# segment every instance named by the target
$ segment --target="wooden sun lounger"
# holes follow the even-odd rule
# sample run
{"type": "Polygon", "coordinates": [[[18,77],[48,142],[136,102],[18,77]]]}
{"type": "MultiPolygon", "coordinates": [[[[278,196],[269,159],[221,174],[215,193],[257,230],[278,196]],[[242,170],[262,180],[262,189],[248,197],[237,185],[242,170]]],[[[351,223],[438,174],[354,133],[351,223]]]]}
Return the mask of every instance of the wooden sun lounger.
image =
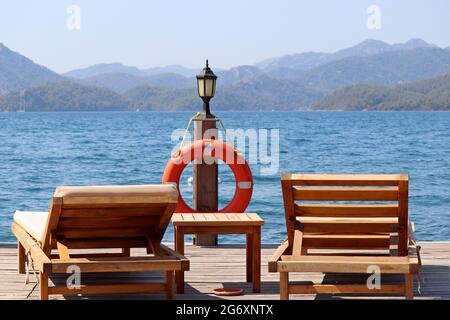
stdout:
{"type": "Polygon", "coordinates": [[[370,293],[393,293],[404,294],[407,299],[413,299],[413,275],[418,272],[418,259],[415,245],[410,243],[408,233],[408,178],[407,174],[391,175],[325,175],[303,174],[284,174],[281,179],[288,239],[276,251],[269,261],[269,272],[280,272],[280,299],[289,299],[289,294],[317,294],[370,293]],[[370,288],[365,284],[315,284],[301,285],[289,283],[289,272],[353,273],[364,274],[373,272],[375,266],[381,274],[404,274],[404,284],[392,285],[381,283],[381,288],[370,288]]]}
{"type": "Polygon", "coordinates": [[[12,231],[18,240],[19,273],[25,273],[25,257],[29,254],[39,272],[40,299],[48,299],[48,295],[55,294],[71,295],[76,294],[132,293],[163,291],[167,299],[173,299],[174,272],[189,270],[189,261],[183,256],[160,243],[177,203],[178,195],[176,187],[170,184],[163,185],[127,186],[73,187],[57,187],[48,213],[16,212],[12,226],[12,231]],[[165,272],[165,281],[161,283],[105,284],[83,285],[83,273],[134,272],[147,272],[150,271],[165,272]],[[48,280],[50,275],[65,273],[75,265],[81,272],[81,285],[77,288],[70,288],[66,286],[48,286],[48,280]],[[148,256],[130,257],[130,248],[146,247],[148,256]],[[122,252],[112,253],[100,253],[105,249],[120,248],[122,252]],[[73,249],[92,249],[87,253],[73,253],[73,249]]]}

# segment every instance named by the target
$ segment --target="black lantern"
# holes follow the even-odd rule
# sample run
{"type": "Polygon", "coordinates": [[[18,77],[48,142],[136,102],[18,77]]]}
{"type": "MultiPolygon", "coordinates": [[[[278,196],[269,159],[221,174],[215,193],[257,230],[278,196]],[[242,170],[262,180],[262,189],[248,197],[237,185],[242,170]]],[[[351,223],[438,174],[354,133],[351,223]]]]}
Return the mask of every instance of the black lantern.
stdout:
{"type": "Polygon", "coordinates": [[[203,107],[203,113],[206,118],[216,118],[210,112],[209,101],[214,97],[216,85],[216,81],[217,77],[209,67],[208,60],[206,60],[206,65],[197,77],[197,81],[198,93],[204,102],[203,107]]]}

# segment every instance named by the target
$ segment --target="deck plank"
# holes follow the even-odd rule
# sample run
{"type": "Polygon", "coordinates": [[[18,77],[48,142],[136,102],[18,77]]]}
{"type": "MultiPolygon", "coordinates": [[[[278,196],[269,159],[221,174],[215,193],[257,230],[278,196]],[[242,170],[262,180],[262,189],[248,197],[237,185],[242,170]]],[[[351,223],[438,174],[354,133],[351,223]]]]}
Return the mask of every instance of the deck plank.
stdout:
{"type": "MultiPolygon", "coordinates": [[[[186,283],[185,294],[176,295],[176,299],[202,300],[209,299],[224,299],[215,296],[211,293],[214,288],[224,287],[242,287],[246,291],[243,296],[233,297],[227,299],[279,299],[279,274],[267,272],[267,262],[277,246],[269,245],[262,246],[262,294],[253,294],[251,284],[245,282],[245,246],[239,246],[199,247],[186,245],[186,255],[190,260],[190,271],[186,273],[186,283]]],[[[421,279],[420,294],[417,289],[417,279],[415,279],[415,299],[450,299],[450,242],[425,242],[420,244],[422,248],[421,253],[423,265],[421,279]]],[[[31,292],[35,284],[35,277],[31,275],[29,284],[25,286],[25,275],[17,273],[16,247],[11,245],[0,245],[0,299],[38,299],[38,293],[37,288],[31,292]]],[[[148,273],[142,274],[132,273],[114,274],[114,276],[106,274],[100,276],[88,274],[83,276],[82,281],[89,283],[97,280],[108,284],[113,280],[117,282],[143,281],[150,282],[161,280],[163,273],[148,273]]],[[[360,298],[403,299],[399,296],[379,295],[351,295],[300,295],[292,294],[289,299],[333,299],[360,298]]],[[[116,295],[94,295],[82,297],[92,299],[164,299],[162,294],[120,294],[116,295]]],[[[360,275],[325,275],[326,282],[334,283],[338,281],[342,283],[360,281],[364,281],[360,275]]],[[[309,281],[320,282],[324,279],[323,275],[318,273],[298,274],[290,274],[291,281],[309,281]]],[[[392,275],[381,280],[392,285],[402,280],[401,276],[392,275]]],[[[80,297],[72,296],[50,296],[51,299],[80,299],[80,297]]],[[[56,277],[51,280],[60,283],[66,280],[60,277],[56,277]]],[[[142,250],[132,250],[132,255],[142,255],[142,250]]]]}

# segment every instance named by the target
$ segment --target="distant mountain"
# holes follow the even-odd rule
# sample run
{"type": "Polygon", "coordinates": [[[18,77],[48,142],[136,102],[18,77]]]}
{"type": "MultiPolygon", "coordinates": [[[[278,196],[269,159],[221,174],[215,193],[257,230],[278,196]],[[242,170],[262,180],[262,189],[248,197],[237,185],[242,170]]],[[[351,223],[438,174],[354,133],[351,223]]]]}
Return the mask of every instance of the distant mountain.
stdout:
{"type": "MultiPolygon", "coordinates": [[[[187,77],[174,73],[159,73],[152,75],[148,75],[144,76],[140,75],[134,75],[123,73],[106,73],[82,79],[82,83],[106,88],[122,93],[137,87],[167,88],[178,89],[196,87],[196,78],[193,76],[187,77]]],[[[261,70],[253,66],[240,66],[224,71],[215,71],[219,78],[218,85],[221,87],[231,85],[243,80],[249,79],[264,74],[261,70]]],[[[163,68],[160,69],[162,72],[163,68]]]]}
{"type": "Polygon", "coordinates": [[[196,78],[192,77],[189,78],[175,73],[163,73],[147,77],[147,82],[146,82],[148,86],[152,86],[166,88],[164,87],[171,88],[191,88],[196,87],[196,78]]]}
{"type": "Polygon", "coordinates": [[[314,103],[324,96],[324,93],[312,87],[306,87],[298,82],[287,80],[272,78],[265,74],[245,79],[225,87],[218,90],[213,102],[216,109],[224,110],[306,110],[314,103]]]}
{"type": "Polygon", "coordinates": [[[85,68],[77,69],[62,74],[67,77],[78,79],[84,79],[106,74],[123,74],[142,77],[151,76],[162,74],[173,74],[180,75],[186,77],[192,77],[196,75],[202,68],[192,69],[184,67],[180,65],[173,65],[162,67],[157,67],[145,69],[140,69],[136,67],[132,66],[126,66],[120,63],[100,63],[85,68]]]}
{"type": "MultiPolygon", "coordinates": [[[[440,67],[439,61],[430,61],[434,56],[430,53],[438,48],[420,39],[412,39],[404,43],[390,45],[382,41],[369,39],[352,47],[340,50],[334,53],[316,53],[312,52],[292,55],[264,61],[254,66],[240,66],[226,70],[214,70],[219,77],[218,86],[223,87],[233,85],[243,80],[255,78],[265,74],[274,79],[279,79],[297,81],[301,87],[316,87],[325,93],[329,93],[337,88],[358,83],[389,85],[393,85],[403,81],[412,81],[445,73],[448,70],[444,67],[440,73],[431,69],[440,67]],[[402,64],[404,54],[412,57],[404,60],[413,65],[417,63],[424,72],[416,74],[410,73],[415,67],[402,64]],[[421,57],[417,50],[429,50],[429,55],[421,57]],[[430,70],[423,70],[430,66],[430,70]],[[399,60],[401,65],[396,66],[399,60]],[[422,66],[425,61],[425,67],[422,66]]],[[[91,84],[113,90],[120,93],[142,86],[155,87],[187,88],[195,85],[195,75],[200,69],[191,69],[178,65],[141,70],[134,67],[129,67],[118,64],[99,64],[85,69],[77,70],[65,74],[80,78],[87,84],[91,84]]]]}
{"type": "MultiPolygon", "coordinates": [[[[200,72],[202,68],[187,68],[183,66],[179,65],[168,65],[170,66],[160,67],[155,67],[142,70],[142,72],[146,75],[151,76],[161,74],[176,74],[181,75],[185,77],[193,77],[200,72]]],[[[219,71],[219,69],[215,68],[216,71],[219,71]]]]}
{"type": "MultiPolygon", "coordinates": [[[[262,73],[260,76],[245,78],[232,85],[219,87],[213,101],[215,110],[304,110],[311,106],[313,102],[317,101],[325,95],[311,88],[303,87],[294,82],[286,80],[273,79],[262,73]]],[[[195,88],[185,89],[177,89],[146,87],[141,87],[130,90],[124,94],[124,98],[128,101],[129,109],[134,110],[196,110],[201,108],[201,100],[199,99],[195,88]]]]}
{"type": "Polygon", "coordinates": [[[392,85],[429,78],[450,72],[450,51],[437,48],[420,48],[411,50],[392,51],[375,55],[346,58],[317,67],[298,76],[296,80],[303,84],[303,85],[330,92],[336,89],[346,86],[356,84],[392,85]]]}
{"type": "Polygon", "coordinates": [[[327,53],[311,52],[305,52],[307,53],[302,53],[284,56],[279,58],[272,58],[261,62],[256,64],[256,66],[263,70],[267,72],[273,71],[279,69],[290,69],[299,71],[303,71],[308,70],[323,64],[330,62],[332,54],[327,53]]]}
{"type": "Polygon", "coordinates": [[[260,76],[264,74],[260,69],[254,66],[250,66],[240,66],[232,68],[228,70],[224,71],[215,72],[219,79],[217,84],[221,86],[226,86],[234,84],[240,81],[251,79],[260,76]]]}
{"type": "Polygon", "coordinates": [[[431,44],[419,38],[414,38],[404,43],[396,44],[391,45],[393,51],[394,50],[410,50],[420,48],[437,48],[437,46],[433,44],[431,44]]]}
{"type": "Polygon", "coordinates": [[[380,54],[394,51],[411,50],[422,48],[435,48],[436,46],[425,41],[421,39],[411,39],[404,43],[393,44],[391,45],[386,43],[382,41],[372,39],[368,39],[355,46],[345,49],[340,50],[333,54],[333,60],[336,60],[354,56],[361,57],[380,54]]]}
{"type": "MultiPolygon", "coordinates": [[[[368,39],[354,46],[340,50],[332,54],[332,60],[336,60],[353,56],[366,56],[378,54],[393,51],[395,45],[391,45],[385,42],[378,40],[372,39],[368,39]]],[[[398,45],[398,50],[402,50],[401,47],[403,45],[398,45]]]]}
{"type": "Polygon", "coordinates": [[[157,110],[164,111],[187,110],[195,110],[201,108],[201,101],[197,95],[196,89],[192,88],[186,89],[154,88],[156,87],[143,86],[135,88],[123,94],[124,99],[128,102],[128,109],[133,111],[137,110],[144,111],[153,111],[157,110]]]}
{"type": "Polygon", "coordinates": [[[83,79],[100,75],[105,74],[114,73],[118,73],[138,76],[143,75],[142,71],[135,67],[131,66],[126,66],[119,63],[102,63],[80,69],[76,69],[62,74],[67,77],[79,79],[83,79]]]}
{"type": "Polygon", "coordinates": [[[150,86],[160,87],[177,88],[191,88],[196,86],[196,80],[194,77],[188,78],[184,76],[178,74],[172,73],[164,73],[162,74],[158,74],[151,76],[147,77],[147,81],[146,84],[150,86]]]}
{"type": "Polygon", "coordinates": [[[84,86],[74,82],[64,81],[65,82],[51,83],[44,85],[22,89],[0,96],[0,111],[25,111],[29,112],[34,111],[103,111],[126,110],[126,103],[120,95],[107,89],[90,86],[84,86]]]}
{"type": "MultiPolygon", "coordinates": [[[[224,85],[229,85],[235,83],[243,78],[257,75],[263,72],[274,78],[289,79],[297,78],[307,71],[329,63],[350,57],[362,57],[395,51],[436,47],[420,39],[412,39],[404,43],[390,45],[384,42],[377,40],[369,39],[352,47],[340,50],[334,53],[326,53],[310,52],[284,56],[279,58],[268,59],[253,66],[241,66],[225,70],[214,68],[224,85]]],[[[125,66],[119,63],[113,63],[107,64],[103,63],[94,65],[86,68],[73,70],[62,75],[69,77],[79,79],[88,79],[87,83],[92,82],[98,85],[109,88],[115,88],[119,93],[138,86],[156,86],[167,87],[164,83],[160,84],[151,81],[147,82],[142,79],[133,78],[129,76],[143,77],[159,75],[165,75],[163,78],[167,79],[165,83],[174,83],[177,88],[188,86],[180,83],[180,79],[172,79],[167,75],[171,74],[180,75],[189,78],[193,78],[202,68],[189,68],[179,65],[171,65],[163,67],[157,67],[145,69],[139,69],[135,67],[125,66]],[[126,75],[123,79],[119,79],[119,74],[126,75]],[[132,78],[136,80],[134,86],[132,78]]]]}
{"type": "Polygon", "coordinates": [[[313,110],[352,110],[354,111],[367,110],[441,110],[450,111],[450,74],[447,75],[396,86],[390,87],[367,85],[357,85],[351,86],[338,90],[325,98],[313,106],[313,110]]]}
{"type": "Polygon", "coordinates": [[[142,76],[124,73],[118,72],[113,72],[111,73],[106,73],[88,77],[79,80],[80,83],[87,85],[92,85],[105,88],[120,93],[122,93],[136,87],[146,85],[147,78],[142,76]]]}
{"type": "Polygon", "coordinates": [[[18,53],[11,50],[1,43],[0,44],[0,95],[23,87],[42,84],[48,82],[55,82],[64,80],[64,78],[52,71],[42,66],[35,63],[31,60],[18,53]]]}
{"type": "Polygon", "coordinates": [[[148,86],[166,88],[166,87],[173,88],[181,88],[194,87],[196,84],[194,78],[189,78],[176,74],[159,74],[151,76],[139,76],[123,73],[105,73],[83,79],[82,83],[106,88],[117,92],[122,93],[137,87],[148,86]]]}
{"type": "Polygon", "coordinates": [[[379,40],[368,39],[352,47],[340,50],[334,53],[329,53],[309,52],[290,55],[269,59],[255,65],[271,75],[282,77],[288,77],[297,76],[302,72],[309,70],[328,63],[349,57],[361,57],[394,51],[405,50],[411,50],[419,48],[430,48],[435,46],[420,39],[412,39],[404,43],[391,45],[379,40]]]}

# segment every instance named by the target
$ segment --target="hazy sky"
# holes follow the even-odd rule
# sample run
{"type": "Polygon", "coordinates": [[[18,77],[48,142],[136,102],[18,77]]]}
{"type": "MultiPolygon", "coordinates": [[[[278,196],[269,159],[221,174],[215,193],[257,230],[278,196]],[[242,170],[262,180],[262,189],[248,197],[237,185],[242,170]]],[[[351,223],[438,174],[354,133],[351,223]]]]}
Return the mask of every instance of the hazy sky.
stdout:
{"type": "MultiPolygon", "coordinates": [[[[143,68],[173,64],[180,64],[190,67],[200,67],[205,58],[209,58],[212,66],[227,67],[245,64],[252,64],[271,57],[307,51],[322,51],[329,52],[353,45],[368,38],[379,39],[390,43],[401,42],[417,37],[440,46],[450,47],[450,0],[370,0],[311,1],[288,0],[164,0],[155,1],[145,0],[120,1],[116,0],[43,0],[35,1],[16,0],[0,2],[0,42],[39,63],[59,72],[103,62],[118,62],[143,68]],[[369,16],[366,11],[370,5],[378,5],[381,11],[381,30],[368,29],[366,23],[369,16]],[[71,30],[67,26],[69,15],[66,10],[71,4],[80,7],[80,29],[71,30]]],[[[70,19],[72,27],[75,20],[70,19]]]]}

